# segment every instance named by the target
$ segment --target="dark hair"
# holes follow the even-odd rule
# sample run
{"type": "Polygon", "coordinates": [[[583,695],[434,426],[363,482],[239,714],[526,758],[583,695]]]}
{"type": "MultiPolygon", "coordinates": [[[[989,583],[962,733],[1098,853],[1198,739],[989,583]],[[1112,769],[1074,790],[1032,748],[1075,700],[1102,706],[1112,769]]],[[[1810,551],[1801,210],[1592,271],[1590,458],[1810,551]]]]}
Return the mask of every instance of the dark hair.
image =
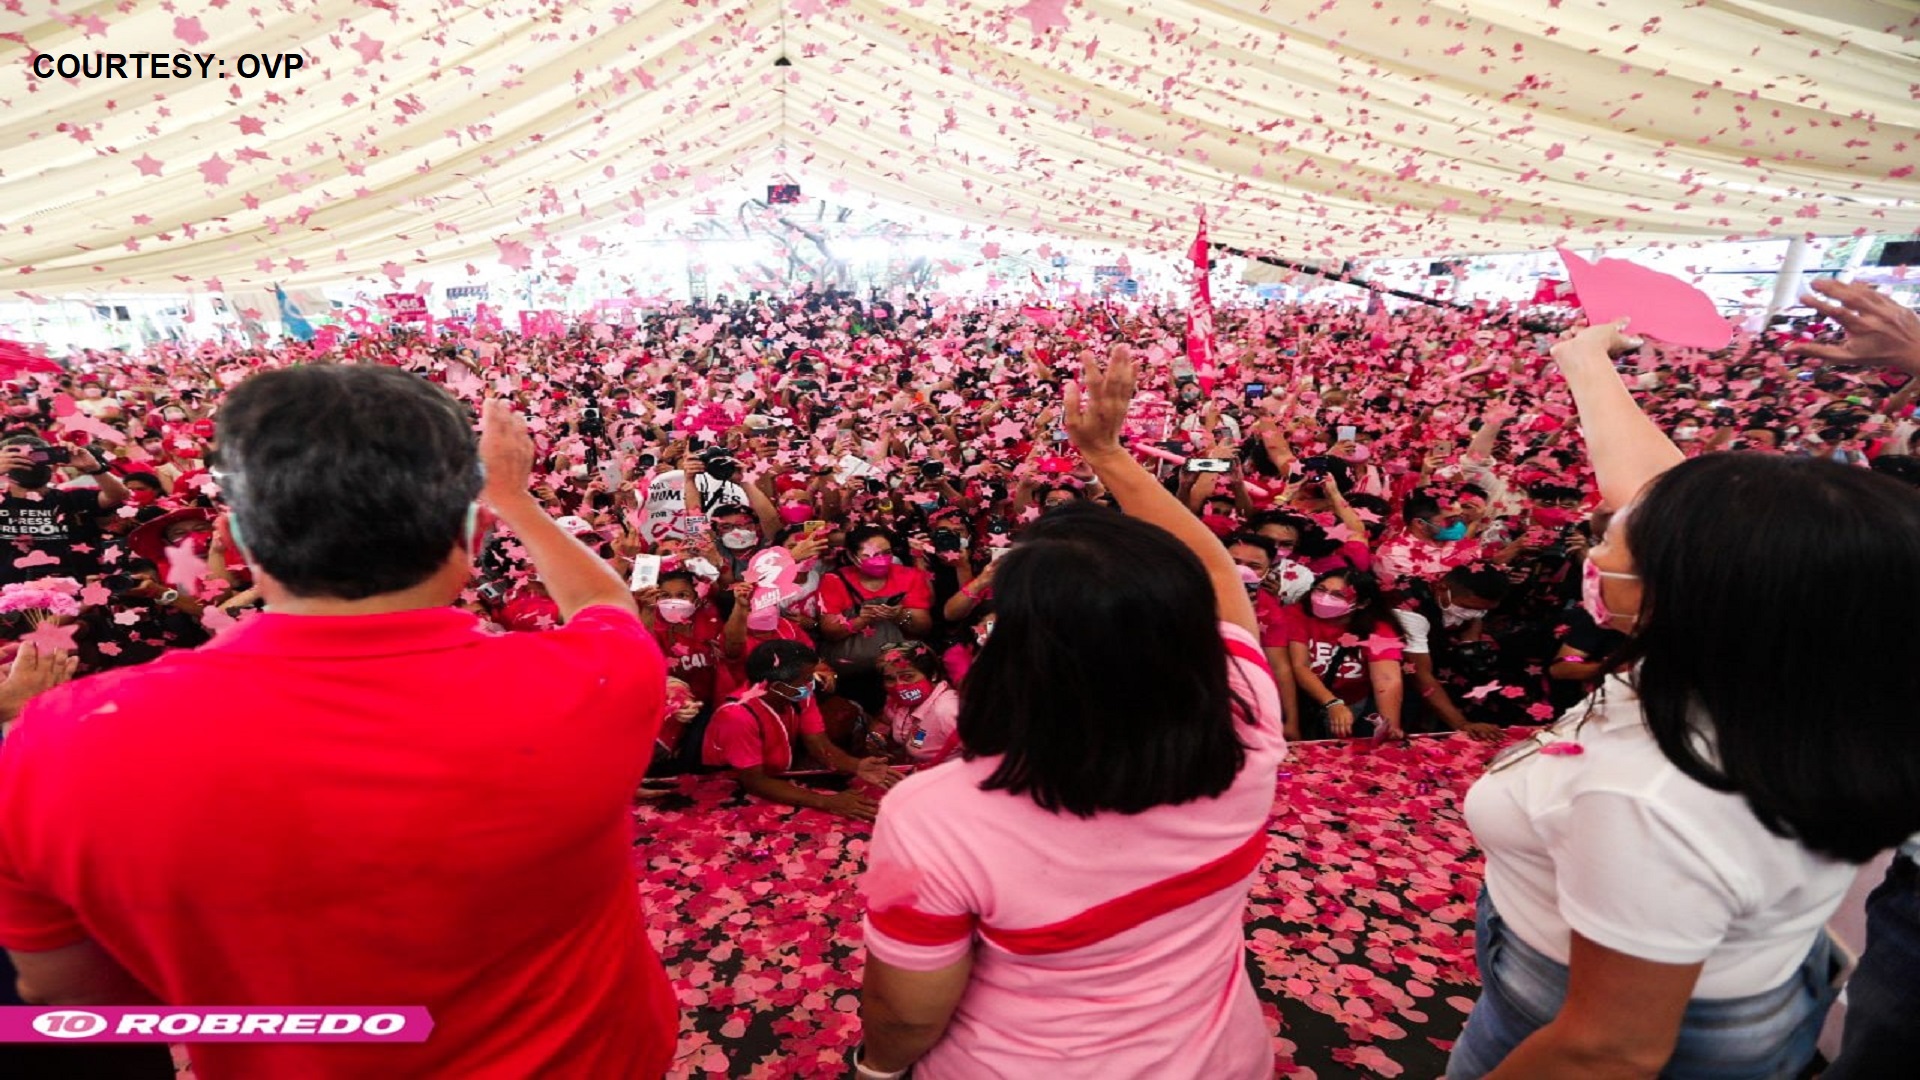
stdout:
{"type": "Polygon", "coordinates": [[[164,490],[164,486],[156,474],[146,471],[130,471],[120,476],[123,484],[143,483],[151,486],[157,490],[164,490]]]}
{"type": "Polygon", "coordinates": [[[849,554],[856,553],[864,542],[876,537],[886,539],[897,554],[900,545],[895,541],[893,531],[882,526],[871,524],[864,524],[851,529],[847,534],[843,548],[849,554]]]}
{"type": "Polygon", "coordinates": [[[287,367],[254,375],[229,393],[218,415],[216,470],[249,558],[296,596],[327,596],[353,600],[400,591],[420,584],[441,568],[465,536],[468,513],[483,487],[470,416],[448,392],[415,376],[391,368],[332,365],[287,367]]]}
{"type": "Polygon", "coordinates": [[[1247,520],[1245,527],[1250,532],[1272,525],[1281,525],[1294,529],[1297,537],[1294,550],[1300,558],[1315,559],[1331,555],[1340,548],[1341,544],[1327,537],[1324,529],[1310,517],[1284,509],[1272,509],[1257,513],[1247,520]]]}
{"type": "Polygon", "coordinates": [[[1739,793],[1767,829],[1822,854],[1860,864],[1920,831],[1920,725],[1913,724],[1909,706],[1920,697],[1920,668],[1905,651],[1914,611],[1920,610],[1920,495],[1890,478],[1823,459],[1717,452],[1676,465],[1647,488],[1625,522],[1628,543],[1644,592],[1633,635],[1609,667],[1616,671],[1638,662],[1633,678],[1646,722],[1666,757],[1685,774],[1715,790],[1739,793]],[[1695,743],[1702,725],[1711,734],[1712,760],[1695,743]]]}
{"type": "Polygon", "coordinates": [[[1891,477],[1912,487],[1920,487],[1920,459],[1910,455],[1896,454],[1882,454],[1871,462],[1870,468],[1874,471],[1891,477]]]}
{"type": "Polygon", "coordinates": [[[921,641],[904,641],[884,646],[881,650],[881,657],[897,654],[905,662],[933,682],[940,683],[947,681],[944,666],[932,647],[921,641]]]}
{"type": "Polygon", "coordinates": [[[1443,579],[1449,586],[1469,592],[1476,597],[1496,604],[1505,598],[1512,590],[1513,582],[1504,570],[1498,568],[1462,566],[1450,570],[1443,579]]]}
{"type": "Polygon", "coordinates": [[[793,683],[818,665],[819,657],[815,650],[802,642],[782,639],[761,642],[746,657],[744,668],[747,678],[754,683],[778,682],[793,683]]]}
{"type": "Polygon", "coordinates": [[[1349,506],[1358,511],[1366,511],[1361,515],[1367,542],[1377,542],[1383,536],[1388,526],[1392,513],[1391,504],[1383,497],[1361,492],[1355,492],[1345,496],[1349,506]],[[1372,514],[1372,519],[1368,520],[1365,514],[1372,514]]]}
{"type": "Polygon", "coordinates": [[[1264,552],[1270,561],[1278,559],[1278,547],[1275,541],[1258,533],[1243,531],[1231,534],[1224,539],[1223,545],[1230,548],[1237,545],[1254,547],[1264,552]]]}
{"type": "Polygon", "coordinates": [[[1418,490],[1406,496],[1402,502],[1401,513],[1404,522],[1409,526],[1417,520],[1428,520],[1441,513],[1442,505],[1436,494],[1428,490],[1418,490]]]}
{"type": "Polygon", "coordinates": [[[1355,633],[1363,636],[1374,634],[1382,630],[1397,637],[1401,635],[1398,621],[1393,617],[1393,599],[1384,591],[1377,577],[1373,573],[1342,565],[1316,575],[1313,583],[1316,587],[1331,577],[1343,578],[1354,593],[1354,606],[1347,625],[1355,633]]]}
{"type": "Polygon", "coordinates": [[[1087,817],[1106,810],[1127,814],[1219,795],[1231,786],[1247,753],[1234,724],[1236,713],[1251,722],[1253,710],[1232,691],[1211,580],[1197,556],[1171,534],[1156,526],[1085,501],[1047,513],[1030,525],[995,573],[996,625],[966,678],[957,724],[968,758],[1001,756],[982,788],[1026,795],[1042,808],[1087,817]]]}

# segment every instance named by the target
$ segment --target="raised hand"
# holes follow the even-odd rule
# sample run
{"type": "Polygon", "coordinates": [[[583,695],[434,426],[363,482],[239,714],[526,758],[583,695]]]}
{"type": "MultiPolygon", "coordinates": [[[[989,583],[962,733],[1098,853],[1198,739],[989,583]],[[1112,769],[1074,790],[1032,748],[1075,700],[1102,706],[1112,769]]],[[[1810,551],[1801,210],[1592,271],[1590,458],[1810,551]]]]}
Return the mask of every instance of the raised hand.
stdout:
{"type": "Polygon", "coordinates": [[[1824,279],[1812,283],[1813,292],[1802,296],[1803,302],[1846,329],[1847,339],[1839,344],[1797,343],[1789,347],[1792,353],[1847,365],[1886,365],[1920,376],[1920,316],[1869,285],[1824,279]]]}
{"type": "Polygon", "coordinates": [[[1136,364],[1130,349],[1124,345],[1115,345],[1104,367],[1089,359],[1084,368],[1082,384],[1069,383],[1066,389],[1065,426],[1074,447],[1085,456],[1120,450],[1119,438],[1137,383],[1136,364]]]}

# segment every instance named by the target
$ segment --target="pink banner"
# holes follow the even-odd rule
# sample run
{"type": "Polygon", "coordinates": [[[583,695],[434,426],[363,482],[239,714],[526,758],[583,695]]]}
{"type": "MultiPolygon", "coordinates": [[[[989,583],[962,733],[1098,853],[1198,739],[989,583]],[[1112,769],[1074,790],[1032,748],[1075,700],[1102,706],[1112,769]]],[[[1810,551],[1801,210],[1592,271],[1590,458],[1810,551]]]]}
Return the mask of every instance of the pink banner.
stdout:
{"type": "Polygon", "coordinates": [[[85,1007],[0,1007],[0,1043],[213,1042],[354,1042],[423,1043],[432,1032],[433,1022],[425,1007],[298,1006],[197,1008],[94,1006],[85,1007]]]}

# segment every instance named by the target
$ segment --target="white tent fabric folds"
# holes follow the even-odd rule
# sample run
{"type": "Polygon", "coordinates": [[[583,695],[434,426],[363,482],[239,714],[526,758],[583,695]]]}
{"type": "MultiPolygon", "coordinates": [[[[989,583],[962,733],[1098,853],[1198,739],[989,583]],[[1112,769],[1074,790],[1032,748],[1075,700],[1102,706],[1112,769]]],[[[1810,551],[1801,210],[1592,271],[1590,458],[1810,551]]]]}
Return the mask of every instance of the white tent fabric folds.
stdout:
{"type": "Polygon", "coordinates": [[[1564,0],[1134,0],[669,0],[282,0],[277,4],[27,1],[0,14],[0,269],[10,291],[233,288],[365,278],[399,281],[436,266],[545,265],[563,276],[622,225],[650,221],[778,176],[850,205],[863,193],[978,225],[1168,250],[1186,244],[1203,205],[1216,243],[1300,260],[1400,256],[1741,236],[1911,232],[1920,226],[1913,166],[1920,147],[1920,7],[1904,0],[1564,0]],[[132,53],[186,54],[187,78],[61,78],[57,71],[132,53]],[[291,55],[303,66],[268,78],[261,60],[291,55]]]}

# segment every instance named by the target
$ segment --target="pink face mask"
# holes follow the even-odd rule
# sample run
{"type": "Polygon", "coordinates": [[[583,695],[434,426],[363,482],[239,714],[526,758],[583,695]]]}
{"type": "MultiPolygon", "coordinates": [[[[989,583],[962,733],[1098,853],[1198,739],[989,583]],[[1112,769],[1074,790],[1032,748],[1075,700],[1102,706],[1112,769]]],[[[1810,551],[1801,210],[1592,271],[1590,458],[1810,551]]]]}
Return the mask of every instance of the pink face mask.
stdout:
{"type": "Polygon", "coordinates": [[[814,507],[810,503],[788,502],[778,506],[778,515],[781,521],[786,524],[797,524],[810,519],[814,511],[814,507]]]}
{"type": "Polygon", "coordinates": [[[687,622],[695,612],[697,605],[694,601],[677,598],[667,598],[659,601],[656,608],[657,612],[664,621],[671,624],[681,624],[687,622]]]}
{"type": "Polygon", "coordinates": [[[1325,620],[1333,620],[1349,615],[1354,609],[1355,604],[1352,600],[1328,595],[1322,592],[1316,591],[1310,594],[1309,605],[1312,613],[1315,617],[1325,620]]]}
{"type": "Polygon", "coordinates": [[[1611,612],[1604,598],[1602,587],[1603,580],[1607,578],[1638,580],[1638,575],[1603,571],[1589,558],[1582,563],[1581,605],[1600,628],[1612,628],[1612,620],[1627,616],[1611,612]]]}
{"type": "Polygon", "coordinates": [[[924,701],[931,691],[931,683],[927,680],[923,679],[916,682],[896,686],[890,692],[894,701],[906,708],[910,708],[924,701]]]}
{"type": "Polygon", "coordinates": [[[889,554],[880,554],[867,557],[860,560],[857,565],[859,570],[864,574],[870,577],[881,578],[889,575],[894,565],[893,557],[889,554]]]}

